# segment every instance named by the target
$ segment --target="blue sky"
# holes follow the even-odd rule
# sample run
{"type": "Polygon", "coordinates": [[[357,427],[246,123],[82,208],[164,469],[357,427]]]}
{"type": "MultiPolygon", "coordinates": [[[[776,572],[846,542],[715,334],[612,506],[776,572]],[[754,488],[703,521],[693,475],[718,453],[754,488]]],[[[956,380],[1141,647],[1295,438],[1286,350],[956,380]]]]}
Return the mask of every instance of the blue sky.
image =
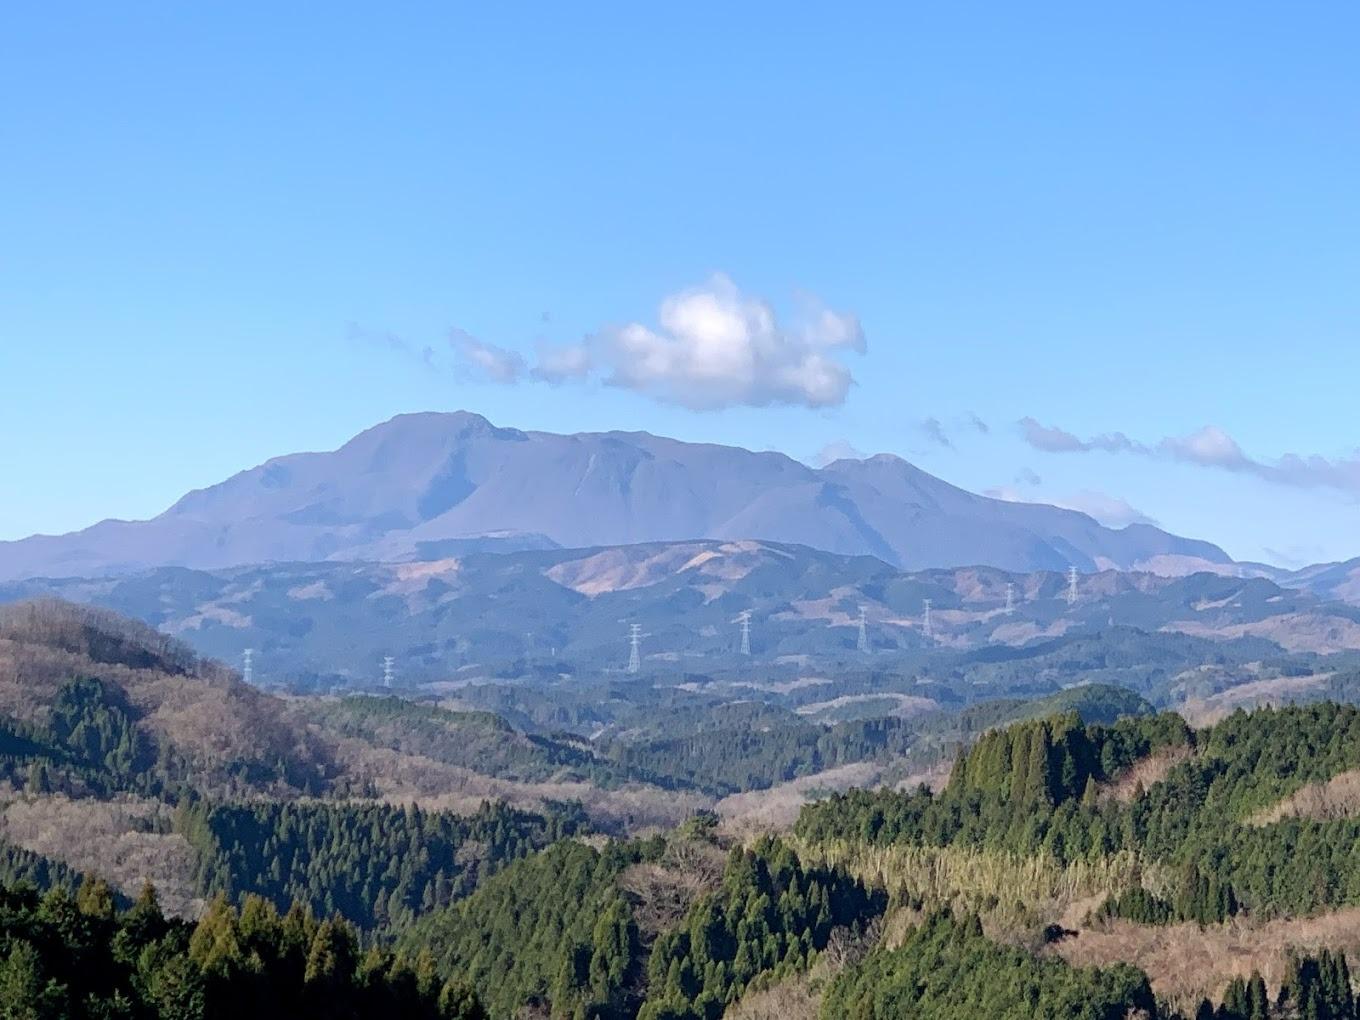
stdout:
{"type": "Polygon", "coordinates": [[[183,492],[285,451],[328,448],[401,410],[469,408],[503,424],[562,431],[633,428],[815,457],[828,443],[899,454],[969,489],[1090,507],[1115,523],[1142,514],[1177,532],[1216,540],[1235,556],[1289,562],[1360,556],[1360,484],[1355,387],[1360,360],[1360,7],[1345,3],[857,5],[327,5],[128,3],[22,5],[5,13],[0,50],[0,539],[158,513],[183,492]],[[750,385],[707,386],[698,360],[728,340],[760,353],[750,385]],[[542,382],[539,347],[580,355],[581,378],[542,382]],[[699,306],[765,325],[734,340],[728,319],[685,316],[699,306]],[[809,357],[831,372],[829,389],[802,385],[809,357]]]}

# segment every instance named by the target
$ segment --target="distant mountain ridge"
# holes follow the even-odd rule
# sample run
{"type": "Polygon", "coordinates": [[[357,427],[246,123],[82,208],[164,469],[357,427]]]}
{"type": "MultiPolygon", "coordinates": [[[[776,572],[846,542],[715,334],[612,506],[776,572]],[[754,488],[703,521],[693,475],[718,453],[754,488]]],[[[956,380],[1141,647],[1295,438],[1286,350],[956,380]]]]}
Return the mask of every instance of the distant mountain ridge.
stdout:
{"type": "Polygon", "coordinates": [[[983,564],[1009,570],[1147,570],[1169,574],[1232,569],[1230,557],[1211,543],[1181,538],[1144,524],[1113,530],[1078,512],[1043,505],[1008,502],[966,492],[888,454],[811,468],[783,454],[673,440],[638,431],[564,435],[499,428],[475,413],[404,414],[358,435],[335,452],[284,455],[186,496],[151,521],[105,521],[78,532],[0,543],[0,579],[118,574],[165,565],[209,570],[258,563],[341,560],[393,561],[431,559],[477,551],[571,548],[702,539],[790,542],[845,555],[871,555],[906,570],[983,564]]]}
{"type": "Polygon", "coordinates": [[[762,670],[800,671],[856,659],[857,615],[865,610],[870,641],[881,665],[928,653],[1018,647],[1121,627],[1152,635],[1165,631],[1218,641],[1252,639],[1261,658],[1275,650],[1328,652],[1360,649],[1360,609],[1326,602],[1261,578],[1241,579],[1203,573],[1182,578],[1110,571],[1080,577],[1077,602],[1068,604],[1068,579],[1059,572],[1008,573],[994,568],[965,567],[906,573],[868,556],[849,557],[773,542],[703,540],[572,550],[477,553],[435,561],[400,563],[331,562],[280,564],[203,571],[164,567],[121,577],[0,582],[0,603],[49,596],[98,605],[142,620],[207,655],[235,663],[251,647],[275,678],[317,676],[348,682],[374,678],[384,655],[396,655],[407,682],[483,675],[485,668],[589,674],[620,670],[626,658],[627,625],[636,622],[644,633],[643,657],[675,672],[736,666],[740,615],[753,613],[753,647],[762,670]],[[923,634],[924,600],[933,601],[933,635],[923,634]]]}

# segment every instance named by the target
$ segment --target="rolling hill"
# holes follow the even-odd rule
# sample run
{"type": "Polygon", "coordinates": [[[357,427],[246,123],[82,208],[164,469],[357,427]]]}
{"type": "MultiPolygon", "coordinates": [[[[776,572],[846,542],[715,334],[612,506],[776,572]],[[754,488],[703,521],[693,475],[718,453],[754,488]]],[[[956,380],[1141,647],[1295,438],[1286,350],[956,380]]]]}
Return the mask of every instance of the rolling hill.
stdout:
{"type": "Polygon", "coordinates": [[[1079,512],[987,498],[959,489],[891,455],[841,460],[817,470],[778,453],[681,442],[640,432],[561,435],[496,427],[477,414],[405,414],[368,430],[333,452],[294,454],[277,458],[185,497],[148,522],[107,520],[76,533],[0,543],[0,579],[105,575],[166,566],[212,569],[282,561],[427,560],[473,552],[596,546],[706,539],[791,542],[846,555],[871,555],[900,568],[913,570],[983,564],[1016,571],[1138,569],[1181,574],[1204,568],[1231,569],[1223,550],[1139,524],[1114,531],[1079,512]]]}

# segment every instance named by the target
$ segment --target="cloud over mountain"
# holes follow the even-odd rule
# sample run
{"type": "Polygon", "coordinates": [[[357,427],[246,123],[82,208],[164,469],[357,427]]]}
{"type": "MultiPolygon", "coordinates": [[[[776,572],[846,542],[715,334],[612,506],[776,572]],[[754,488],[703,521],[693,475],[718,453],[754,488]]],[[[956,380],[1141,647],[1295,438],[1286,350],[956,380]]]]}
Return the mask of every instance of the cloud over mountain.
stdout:
{"type": "Polygon", "coordinates": [[[742,292],[731,279],[719,273],[704,284],[668,296],[660,304],[656,326],[635,322],[604,328],[576,343],[561,345],[539,343],[532,368],[520,353],[478,339],[459,329],[449,339],[461,371],[500,384],[515,384],[528,379],[553,385],[593,380],[639,393],[661,402],[698,410],[779,405],[824,408],[842,404],[855,380],[843,356],[866,351],[865,337],[857,316],[832,310],[810,295],[800,295],[794,315],[785,321],[767,300],[742,292]]]}
{"type": "Polygon", "coordinates": [[[1184,436],[1166,437],[1153,443],[1137,442],[1121,432],[1106,433],[1085,439],[1063,428],[1043,425],[1032,417],[1026,417],[1017,422],[1021,435],[1032,448],[1049,453],[1083,453],[1096,451],[1130,454],[1217,469],[1256,477],[1273,484],[1299,488],[1327,488],[1351,494],[1360,494],[1360,451],[1342,459],[1289,453],[1275,460],[1260,459],[1248,455],[1234,437],[1218,426],[1208,425],[1184,436]]]}

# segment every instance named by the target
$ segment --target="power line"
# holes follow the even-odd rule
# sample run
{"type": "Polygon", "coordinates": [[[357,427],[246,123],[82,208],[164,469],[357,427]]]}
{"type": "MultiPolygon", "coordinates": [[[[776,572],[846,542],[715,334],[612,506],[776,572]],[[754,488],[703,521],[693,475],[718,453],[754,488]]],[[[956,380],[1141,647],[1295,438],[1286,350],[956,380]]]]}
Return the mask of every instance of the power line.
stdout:
{"type": "Polygon", "coordinates": [[[1074,565],[1069,567],[1068,578],[1068,588],[1066,599],[1069,606],[1074,606],[1078,599],[1078,576],[1077,569],[1074,565]]]}
{"type": "Polygon", "coordinates": [[[857,650],[862,653],[868,653],[870,649],[867,632],[867,626],[866,607],[860,604],[859,610],[857,650]]]}
{"type": "Polygon", "coordinates": [[[927,598],[923,600],[924,605],[923,624],[923,634],[928,639],[933,637],[931,615],[932,599],[927,598]]]}
{"type": "Polygon", "coordinates": [[[1006,588],[1006,598],[1005,615],[1013,615],[1015,606],[1014,601],[1014,594],[1015,586],[1013,582],[1008,582],[1006,588]]]}
{"type": "Polygon", "coordinates": [[[630,624],[630,655],[627,670],[629,674],[637,674],[640,670],[640,652],[641,632],[639,623],[630,624]]]}
{"type": "Polygon", "coordinates": [[[394,671],[394,660],[393,656],[389,655],[384,657],[383,666],[383,682],[385,688],[391,689],[393,685],[394,671]]]}
{"type": "Polygon", "coordinates": [[[750,656],[751,652],[750,637],[751,615],[750,610],[746,610],[741,613],[739,618],[741,626],[741,638],[740,653],[744,656],[750,656]]]}
{"type": "Polygon", "coordinates": [[[250,648],[245,648],[243,655],[242,679],[244,683],[249,684],[253,683],[253,665],[252,661],[254,649],[250,648]]]}

